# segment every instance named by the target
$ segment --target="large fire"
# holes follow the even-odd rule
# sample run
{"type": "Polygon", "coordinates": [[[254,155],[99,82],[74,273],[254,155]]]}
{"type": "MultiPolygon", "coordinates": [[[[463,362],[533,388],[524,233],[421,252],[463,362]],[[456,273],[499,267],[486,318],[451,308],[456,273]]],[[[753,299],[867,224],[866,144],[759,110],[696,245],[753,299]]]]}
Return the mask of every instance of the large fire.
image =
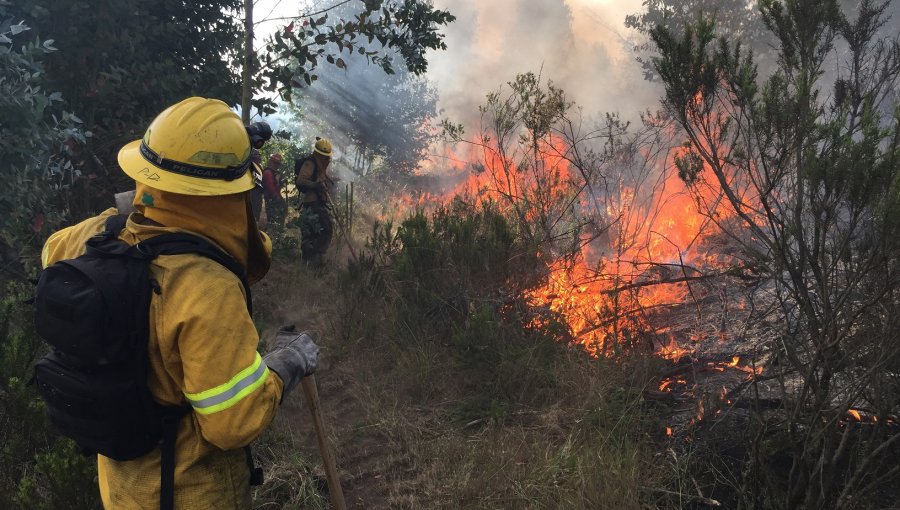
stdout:
{"type": "MultiPolygon", "coordinates": [[[[700,320],[710,281],[730,267],[719,226],[734,217],[710,168],[700,165],[690,187],[679,174],[677,161],[690,156],[687,149],[668,132],[657,147],[640,149],[620,158],[610,158],[596,183],[589,172],[573,163],[573,148],[561,139],[549,136],[525,151],[508,153],[488,141],[445,149],[443,171],[448,185],[440,192],[399,195],[387,209],[402,213],[447,202],[458,196],[492,201],[523,224],[545,229],[546,238],[570,235],[568,249],[558,249],[549,241],[541,253],[547,265],[541,283],[523,292],[531,307],[552,312],[534,316],[533,327],[551,315],[567,326],[570,340],[595,357],[615,357],[628,352],[650,352],[673,361],[671,373],[660,375],[657,394],[662,398],[690,398],[697,402],[696,414],[686,423],[698,423],[707,415],[717,416],[731,401],[723,382],[731,385],[757,377],[762,368],[730,353],[722,360],[720,351],[707,358],[695,356],[699,340],[711,340],[721,347],[731,333],[724,327],[709,332],[709,321],[694,330],[670,323],[669,317],[691,311],[700,320]],[[705,389],[699,389],[698,372],[718,386],[710,401],[704,404],[705,389]],[[559,228],[573,223],[583,228],[559,228]],[[610,175],[620,176],[610,184],[610,175]]],[[[744,303],[737,298],[726,305],[742,311],[744,303]]],[[[666,426],[665,435],[673,435],[673,428],[666,426]]]]}
{"type": "Polygon", "coordinates": [[[547,252],[546,281],[527,291],[525,297],[533,306],[546,308],[561,318],[568,327],[571,338],[594,356],[612,356],[630,349],[648,349],[673,360],[691,352],[690,346],[649,317],[697,300],[692,283],[723,267],[707,241],[718,233],[715,223],[730,216],[713,178],[704,180],[705,186],[687,187],[675,169],[675,158],[686,150],[676,143],[666,150],[640,154],[645,172],[632,180],[623,178],[600,189],[592,187],[583,169],[575,167],[569,159],[573,148],[558,137],[549,136],[533,145],[533,152],[507,154],[494,143],[468,144],[466,154],[448,146],[443,157],[445,173],[451,173],[449,188],[439,193],[401,194],[388,209],[400,212],[444,202],[459,194],[495,202],[527,223],[556,225],[572,219],[567,214],[589,219],[603,228],[580,234],[583,238],[578,252],[556,257],[547,252]],[[655,345],[639,344],[640,333],[653,332],[655,345]]]}

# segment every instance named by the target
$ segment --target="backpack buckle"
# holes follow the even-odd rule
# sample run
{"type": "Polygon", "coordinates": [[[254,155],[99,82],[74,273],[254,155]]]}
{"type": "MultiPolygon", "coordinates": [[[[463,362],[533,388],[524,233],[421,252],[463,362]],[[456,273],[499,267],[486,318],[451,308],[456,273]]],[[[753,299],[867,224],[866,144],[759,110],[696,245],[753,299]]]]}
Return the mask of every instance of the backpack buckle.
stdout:
{"type": "Polygon", "coordinates": [[[155,254],[150,246],[145,245],[142,241],[132,246],[135,250],[142,258],[149,259],[155,258],[155,254]]]}

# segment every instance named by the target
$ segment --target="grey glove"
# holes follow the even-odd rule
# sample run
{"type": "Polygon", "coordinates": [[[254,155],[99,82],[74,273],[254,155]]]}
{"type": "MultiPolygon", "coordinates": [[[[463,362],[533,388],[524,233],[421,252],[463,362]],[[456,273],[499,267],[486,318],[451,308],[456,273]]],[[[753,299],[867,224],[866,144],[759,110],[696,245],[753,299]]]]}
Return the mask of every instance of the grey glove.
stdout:
{"type": "Polygon", "coordinates": [[[295,387],[302,378],[313,373],[316,367],[319,349],[311,332],[305,331],[297,333],[294,326],[283,328],[276,336],[275,343],[271,351],[264,356],[264,360],[268,368],[276,372],[282,380],[284,385],[282,397],[295,387]]]}

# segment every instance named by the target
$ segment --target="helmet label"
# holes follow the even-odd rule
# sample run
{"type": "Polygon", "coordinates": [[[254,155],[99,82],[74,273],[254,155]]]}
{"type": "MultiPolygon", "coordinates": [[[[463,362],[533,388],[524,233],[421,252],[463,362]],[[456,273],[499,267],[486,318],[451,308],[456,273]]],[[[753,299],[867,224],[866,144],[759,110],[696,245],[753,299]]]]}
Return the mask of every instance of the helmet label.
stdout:
{"type": "Polygon", "coordinates": [[[144,176],[149,180],[155,181],[159,181],[160,179],[160,175],[155,172],[151,172],[149,168],[145,167],[143,169],[139,171],[139,174],[144,176]]]}

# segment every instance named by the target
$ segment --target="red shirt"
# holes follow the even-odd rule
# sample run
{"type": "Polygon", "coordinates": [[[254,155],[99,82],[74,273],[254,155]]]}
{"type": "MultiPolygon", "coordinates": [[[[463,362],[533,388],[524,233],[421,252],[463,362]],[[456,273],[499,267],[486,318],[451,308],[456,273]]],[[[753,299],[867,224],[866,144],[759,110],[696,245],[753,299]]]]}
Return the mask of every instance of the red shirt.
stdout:
{"type": "Polygon", "coordinates": [[[280,185],[279,180],[275,173],[272,169],[267,167],[263,172],[263,190],[267,199],[272,199],[280,197],[280,185]]]}

